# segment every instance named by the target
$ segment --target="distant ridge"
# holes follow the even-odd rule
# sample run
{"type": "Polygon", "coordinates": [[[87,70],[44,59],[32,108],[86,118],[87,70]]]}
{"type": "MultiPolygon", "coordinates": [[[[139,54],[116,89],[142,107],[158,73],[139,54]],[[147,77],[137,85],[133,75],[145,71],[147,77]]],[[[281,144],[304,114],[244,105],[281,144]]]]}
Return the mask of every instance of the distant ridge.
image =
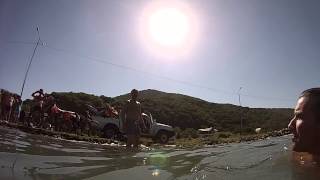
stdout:
{"type": "MultiPolygon", "coordinates": [[[[266,131],[282,129],[286,127],[292,115],[293,110],[286,108],[255,108],[241,107],[230,104],[221,104],[213,103],[197,98],[180,94],[161,92],[162,91],[148,89],[140,91],[139,99],[142,103],[144,110],[152,113],[155,118],[160,122],[183,128],[203,128],[212,126],[220,130],[226,131],[239,132],[240,130],[240,114],[243,120],[243,129],[245,132],[252,133],[255,128],[259,127],[266,131]]],[[[122,104],[125,100],[129,98],[129,94],[114,97],[115,102],[122,104]]]]}

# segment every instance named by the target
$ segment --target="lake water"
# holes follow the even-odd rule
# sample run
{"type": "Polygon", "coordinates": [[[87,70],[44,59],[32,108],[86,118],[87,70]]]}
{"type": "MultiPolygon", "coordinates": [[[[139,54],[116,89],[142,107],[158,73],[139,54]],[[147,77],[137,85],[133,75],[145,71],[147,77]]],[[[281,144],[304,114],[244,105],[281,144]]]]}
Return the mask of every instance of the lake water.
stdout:
{"type": "Polygon", "coordinates": [[[320,169],[315,165],[306,163],[301,157],[300,161],[293,161],[291,149],[291,136],[278,137],[254,142],[248,142],[214,146],[191,150],[179,148],[174,146],[163,146],[150,148],[144,147],[138,152],[127,152],[123,146],[110,144],[102,145],[83,142],[76,142],[38,135],[34,135],[22,132],[18,130],[0,127],[0,179],[46,179],[50,180],[59,179],[86,179],[90,180],[99,179],[121,179],[136,180],[149,179],[191,179],[200,180],[204,179],[225,180],[257,180],[290,180],[292,179],[297,180],[320,179],[320,169]]]}

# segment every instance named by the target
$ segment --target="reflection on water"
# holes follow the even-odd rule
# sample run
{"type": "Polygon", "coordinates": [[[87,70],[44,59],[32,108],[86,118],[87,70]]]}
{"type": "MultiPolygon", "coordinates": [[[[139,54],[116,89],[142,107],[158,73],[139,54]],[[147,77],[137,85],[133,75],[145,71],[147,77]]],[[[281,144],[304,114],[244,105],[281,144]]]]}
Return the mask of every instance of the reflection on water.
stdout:
{"type": "Polygon", "coordinates": [[[0,179],[91,179],[127,179],[131,180],[138,179],[210,179],[228,180],[239,179],[250,179],[269,180],[282,179],[287,180],[292,179],[297,180],[320,179],[319,169],[306,155],[295,155],[292,160],[290,147],[291,143],[291,136],[286,136],[253,142],[236,143],[232,144],[207,147],[193,150],[179,149],[173,146],[169,147],[163,147],[152,149],[144,147],[140,152],[127,152],[123,146],[109,145],[101,145],[84,142],[69,141],[43,136],[32,135],[17,130],[7,129],[0,126],[0,179]]]}

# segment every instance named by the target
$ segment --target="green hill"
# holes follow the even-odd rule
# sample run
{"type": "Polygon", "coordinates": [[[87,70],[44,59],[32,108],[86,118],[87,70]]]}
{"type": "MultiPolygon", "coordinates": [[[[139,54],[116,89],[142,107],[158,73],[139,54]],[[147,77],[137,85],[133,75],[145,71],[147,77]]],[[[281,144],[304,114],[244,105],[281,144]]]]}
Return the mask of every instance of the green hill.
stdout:
{"type": "MultiPolygon", "coordinates": [[[[152,113],[154,118],[159,122],[182,128],[201,128],[213,126],[219,130],[225,131],[240,132],[240,119],[242,116],[243,122],[243,128],[244,132],[252,132],[255,128],[260,127],[265,131],[278,130],[286,127],[293,113],[293,109],[275,108],[270,109],[260,108],[255,108],[241,107],[229,104],[220,104],[212,103],[196,98],[184,95],[164,92],[153,90],[145,90],[140,92],[139,99],[142,104],[143,110],[152,113]]],[[[122,103],[129,98],[129,94],[119,96],[114,98],[115,102],[122,103]]]]}
{"type": "MultiPolygon", "coordinates": [[[[184,129],[187,128],[196,128],[194,129],[214,126],[213,127],[221,131],[240,132],[240,116],[243,120],[243,131],[248,133],[253,132],[255,128],[260,127],[265,131],[278,130],[286,127],[292,115],[293,110],[291,109],[276,108],[270,109],[241,107],[229,104],[220,104],[212,103],[196,98],[184,95],[171,93],[167,93],[155,90],[144,90],[139,92],[139,100],[142,104],[143,112],[150,112],[157,121],[158,122],[167,124],[184,129]]],[[[64,109],[83,113],[86,109],[85,103],[98,107],[103,107],[107,102],[115,106],[120,106],[129,98],[129,94],[118,96],[113,98],[104,96],[97,96],[84,93],[62,92],[55,92],[51,94],[57,99],[58,106],[64,109]]]]}

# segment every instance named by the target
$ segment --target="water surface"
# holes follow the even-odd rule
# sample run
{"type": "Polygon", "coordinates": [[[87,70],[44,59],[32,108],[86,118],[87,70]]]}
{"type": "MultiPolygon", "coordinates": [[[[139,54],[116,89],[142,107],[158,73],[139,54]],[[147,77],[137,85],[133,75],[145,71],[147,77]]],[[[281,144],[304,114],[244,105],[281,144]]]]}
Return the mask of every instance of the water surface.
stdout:
{"type": "Polygon", "coordinates": [[[131,180],[152,179],[195,179],[242,180],[254,180],[258,179],[263,180],[297,180],[320,179],[320,169],[314,165],[306,165],[302,159],[300,163],[291,161],[291,136],[286,136],[266,139],[254,142],[235,143],[231,144],[214,146],[191,150],[179,148],[174,146],[152,148],[142,147],[142,150],[138,152],[127,152],[123,146],[110,144],[102,145],[83,142],[70,141],[39,135],[34,135],[22,132],[18,130],[0,127],[0,179],[86,179],[90,180],[99,179],[127,179],[131,180]]]}

